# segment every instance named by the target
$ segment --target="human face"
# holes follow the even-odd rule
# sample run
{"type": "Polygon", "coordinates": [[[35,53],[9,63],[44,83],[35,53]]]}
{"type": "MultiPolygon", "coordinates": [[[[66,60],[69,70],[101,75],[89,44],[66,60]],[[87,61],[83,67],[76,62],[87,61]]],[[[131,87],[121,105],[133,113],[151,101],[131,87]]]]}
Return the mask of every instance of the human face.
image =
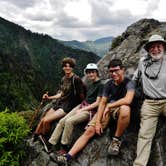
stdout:
{"type": "Polygon", "coordinates": [[[118,66],[114,67],[110,67],[109,70],[110,75],[113,80],[118,84],[122,82],[124,77],[124,69],[122,68],[119,67],[121,66],[118,66]]]}
{"type": "Polygon", "coordinates": [[[88,70],[86,71],[87,77],[88,79],[92,81],[96,81],[97,77],[98,79],[98,74],[96,70],[88,70]]]}
{"type": "Polygon", "coordinates": [[[72,73],[73,69],[70,65],[71,64],[67,63],[63,66],[63,71],[66,72],[64,73],[68,75],[72,73]]]}
{"type": "Polygon", "coordinates": [[[156,60],[158,60],[162,58],[164,54],[164,47],[163,43],[159,42],[154,42],[156,43],[152,43],[149,49],[149,53],[152,58],[156,60]]]}

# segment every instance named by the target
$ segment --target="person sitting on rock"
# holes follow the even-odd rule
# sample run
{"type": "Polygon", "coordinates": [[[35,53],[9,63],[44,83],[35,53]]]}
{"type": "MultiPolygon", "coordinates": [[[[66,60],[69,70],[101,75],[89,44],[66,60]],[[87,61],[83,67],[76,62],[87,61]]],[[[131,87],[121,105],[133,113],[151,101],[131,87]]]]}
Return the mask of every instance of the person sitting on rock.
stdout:
{"type": "Polygon", "coordinates": [[[90,139],[96,134],[100,135],[103,133],[103,129],[105,129],[109,121],[111,115],[116,114],[117,118],[117,128],[114,136],[108,149],[108,153],[111,155],[118,155],[120,146],[121,146],[121,142],[120,138],[129,124],[130,120],[130,114],[131,110],[130,105],[131,104],[134,97],[135,91],[135,85],[133,81],[128,78],[124,76],[125,70],[121,60],[117,59],[112,59],[114,60],[111,60],[108,66],[109,71],[111,79],[104,85],[102,97],[101,101],[99,105],[97,113],[95,115],[91,121],[90,121],[86,130],[77,140],[73,146],[69,151],[67,154],[56,156],[52,153],[50,155],[53,160],[55,160],[60,163],[65,163],[72,159],[73,157],[85,147],[90,139]]]}
{"type": "Polygon", "coordinates": [[[56,101],[53,105],[53,107],[48,110],[44,116],[45,117],[42,117],[33,135],[33,141],[35,141],[39,138],[44,144],[45,137],[43,136],[47,135],[51,128],[51,123],[54,121],[59,119],[63,117],[71,110],[83,100],[84,100],[85,96],[84,95],[84,89],[83,85],[84,85],[82,81],[78,76],[74,74],[73,70],[75,66],[75,60],[72,58],[67,57],[62,60],[62,67],[65,74],[66,75],[62,78],[60,87],[57,94],[53,96],[48,96],[48,94],[44,94],[43,97],[43,99],[50,99],[48,100],[56,99],[56,101]],[[39,136],[40,134],[40,138],[39,136]]]}
{"type": "Polygon", "coordinates": [[[78,124],[83,122],[88,121],[89,117],[91,119],[94,114],[97,110],[97,105],[98,107],[101,98],[102,92],[102,85],[101,81],[99,77],[99,71],[97,65],[93,63],[89,63],[84,70],[84,72],[86,75],[89,82],[89,85],[87,89],[87,94],[86,98],[82,103],[78,105],[64,117],[59,121],[51,136],[48,143],[47,141],[46,143],[47,147],[45,150],[48,152],[53,149],[52,145],[57,145],[58,142],[61,136],[61,150],[59,151],[60,155],[62,153],[66,153],[70,144],[71,140],[72,133],[74,128],[74,126],[78,125],[78,124]]]}
{"type": "Polygon", "coordinates": [[[150,37],[148,42],[146,43],[144,47],[148,54],[147,57],[142,57],[139,62],[138,68],[134,74],[134,78],[137,82],[138,78],[138,74],[140,70],[143,88],[145,99],[142,106],[141,111],[141,120],[137,144],[137,156],[135,160],[133,165],[136,166],[146,166],[148,163],[149,158],[151,150],[152,141],[155,134],[159,116],[162,115],[166,116],[166,73],[165,75],[166,67],[166,57],[165,53],[166,47],[166,42],[163,37],[157,34],[155,34],[150,37]]]}

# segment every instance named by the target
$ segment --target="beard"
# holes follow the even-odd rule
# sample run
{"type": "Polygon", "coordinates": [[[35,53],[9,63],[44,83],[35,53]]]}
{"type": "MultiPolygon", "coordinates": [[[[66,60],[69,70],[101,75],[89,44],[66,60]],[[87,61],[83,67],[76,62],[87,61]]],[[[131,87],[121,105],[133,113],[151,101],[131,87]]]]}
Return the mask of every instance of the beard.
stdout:
{"type": "Polygon", "coordinates": [[[163,51],[157,54],[154,54],[150,53],[150,56],[153,57],[151,58],[155,60],[159,60],[164,56],[164,52],[163,51]]]}

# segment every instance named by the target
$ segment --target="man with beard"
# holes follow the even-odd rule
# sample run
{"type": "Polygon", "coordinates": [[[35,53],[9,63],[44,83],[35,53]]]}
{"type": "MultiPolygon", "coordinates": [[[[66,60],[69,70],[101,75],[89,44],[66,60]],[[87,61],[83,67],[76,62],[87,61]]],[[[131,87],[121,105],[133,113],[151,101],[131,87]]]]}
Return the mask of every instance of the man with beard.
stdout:
{"type": "Polygon", "coordinates": [[[142,104],[141,117],[141,121],[137,145],[137,156],[134,162],[134,166],[146,166],[148,162],[150,154],[152,142],[154,136],[156,131],[156,127],[158,122],[158,118],[161,114],[165,116],[166,116],[166,73],[165,75],[166,67],[166,57],[164,54],[166,43],[166,42],[162,36],[158,35],[155,34],[150,37],[148,42],[146,43],[144,47],[147,52],[148,52],[148,56],[140,59],[138,67],[134,75],[134,79],[137,80],[139,71],[141,72],[141,76],[143,89],[145,95],[145,99],[143,105],[142,104]]]}

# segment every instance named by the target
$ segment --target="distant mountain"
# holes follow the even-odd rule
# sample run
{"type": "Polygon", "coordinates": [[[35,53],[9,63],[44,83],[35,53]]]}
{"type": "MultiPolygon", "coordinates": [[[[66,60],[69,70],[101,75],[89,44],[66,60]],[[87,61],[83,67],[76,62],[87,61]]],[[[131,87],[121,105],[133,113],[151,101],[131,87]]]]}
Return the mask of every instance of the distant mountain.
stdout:
{"type": "Polygon", "coordinates": [[[96,62],[101,58],[94,53],[81,50],[75,49],[65,46],[58,41],[50,37],[51,36],[31,32],[18,25],[8,21],[0,17],[0,111],[4,110],[5,107],[7,107],[14,111],[26,110],[35,107],[36,103],[41,100],[41,97],[44,92],[49,91],[49,94],[54,94],[58,86],[61,76],[63,75],[61,67],[61,59],[68,56],[76,59],[77,65],[75,71],[78,75],[83,76],[83,70],[87,63],[96,62]]]}
{"type": "Polygon", "coordinates": [[[61,41],[64,45],[69,46],[76,49],[80,49],[88,51],[93,52],[101,57],[103,57],[109,50],[111,46],[112,40],[115,38],[113,37],[104,37],[106,38],[101,38],[94,41],[89,41],[81,42],[76,40],[68,41],[61,41]]]}

